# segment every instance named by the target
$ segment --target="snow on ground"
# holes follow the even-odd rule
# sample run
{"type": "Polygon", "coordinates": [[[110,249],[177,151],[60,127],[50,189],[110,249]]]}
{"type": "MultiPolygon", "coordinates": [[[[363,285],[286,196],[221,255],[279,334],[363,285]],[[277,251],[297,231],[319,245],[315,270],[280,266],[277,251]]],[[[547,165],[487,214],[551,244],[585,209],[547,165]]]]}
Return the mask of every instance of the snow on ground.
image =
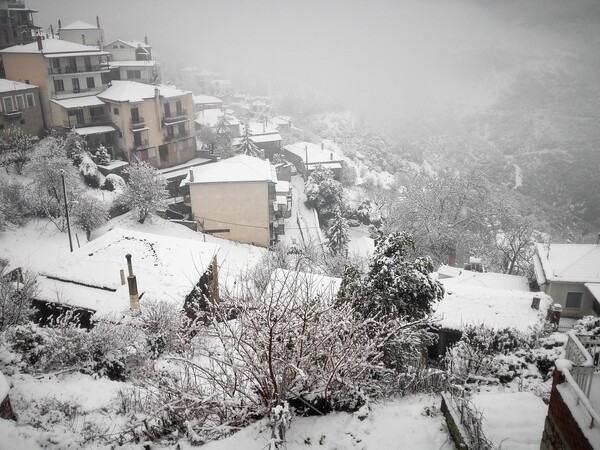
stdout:
{"type": "Polygon", "coordinates": [[[375,242],[370,236],[368,231],[363,227],[349,227],[348,232],[349,237],[348,250],[348,255],[361,258],[371,258],[374,252],[375,246],[375,242]]]}
{"type": "MultiPolygon", "coordinates": [[[[394,449],[429,450],[450,450],[455,448],[448,435],[443,417],[439,410],[441,401],[439,397],[408,396],[397,400],[374,404],[370,416],[361,421],[357,414],[343,413],[333,413],[323,417],[295,418],[286,434],[287,450],[304,450],[311,448],[330,450],[362,449],[367,450],[394,449]]],[[[224,440],[210,443],[202,447],[208,450],[231,450],[235,449],[254,450],[261,450],[267,447],[270,436],[269,429],[264,429],[264,421],[251,426],[224,440]]]]}
{"type": "Polygon", "coordinates": [[[495,443],[500,444],[502,449],[519,450],[535,450],[539,449],[546,416],[549,408],[540,398],[529,392],[516,392],[512,393],[481,393],[474,396],[472,402],[476,409],[484,414],[482,423],[484,435],[495,443]]]}

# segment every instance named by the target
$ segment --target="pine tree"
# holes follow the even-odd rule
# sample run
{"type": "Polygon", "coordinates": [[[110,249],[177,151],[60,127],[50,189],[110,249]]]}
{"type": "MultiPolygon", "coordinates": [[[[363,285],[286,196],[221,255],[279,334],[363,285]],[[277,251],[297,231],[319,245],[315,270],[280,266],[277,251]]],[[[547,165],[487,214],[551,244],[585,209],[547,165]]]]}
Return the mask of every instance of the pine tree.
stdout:
{"type": "Polygon", "coordinates": [[[111,159],[106,148],[102,145],[100,145],[97,150],[95,154],[99,165],[105,165],[109,164],[111,159]]]}
{"type": "Polygon", "coordinates": [[[348,231],[348,223],[339,210],[338,210],[337,214],[333,217],[331,226],[327,231],[327,244],[329,248],[334,255],[339,255],[346,256],[348,251],[348,244],[349,240],[348,231]]]}
{"type": "Polygon", "coordinates": [[[124,206],[138,211],[139,216],[138,223],[143,223],[150,212],[154,212],[159,209],[166,207],[168,195],[166,187],[166,180],[151,166],[143,161],[139,161],[130,165],[126,172],[129,176],[129,182],[119,198],[120,203],[124,206]]]}
{"type": "Polygon", "coordinates": [[[262,152],[251,139],[251,134],[249,126],[247,122],[244,127],[244,133],[241,139],[241,142],[237,150],[237,153],[257,157],[262,157],[262,152]]]}

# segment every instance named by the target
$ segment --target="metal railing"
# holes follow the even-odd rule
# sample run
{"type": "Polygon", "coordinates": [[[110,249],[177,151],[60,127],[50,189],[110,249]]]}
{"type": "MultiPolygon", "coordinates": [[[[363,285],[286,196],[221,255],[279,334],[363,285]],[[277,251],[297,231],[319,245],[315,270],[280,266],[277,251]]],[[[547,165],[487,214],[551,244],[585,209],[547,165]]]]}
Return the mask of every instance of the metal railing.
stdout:
{"type": "Polygon", "coordinates": [[[171,112],[167,115],[165,114],[163,118],[163,123],[167,124],[176,121],[188,118],[186,109],[181,109],[183,110],[171,112]]]}
{"type": "Polygon", "coordinates": [[[130,124],[131,126],[135,126],[136,125],[141,126],[145,125],[145,121],[144,117],[140,116],[136,117],[131,117],[130,120],[130,124]]]}
{"type": "Polygon", "coordinates": [[[163,133],[164,139],[165,142],[172,141],[188,137],[190,136],[190,132],[187,130],[183,131],[185,132],[179,132],[171,134],[167,133],[163,133]]]}
{"type": "Polygon", "coordinates": [[[51,75],[69,74],[78,73],[95,72],[109,69],[108,63],[104,64],[84,66],[75,66],[53,67],[49,67],[47,72],[51,75]]]}
{"type": "Polygon", "coordinates": [[[143,148],[148,147],[149,143],[149,140],[147,139],[142,139],[139,143],[135,143],[135,141],[133,145],[133,150],[137,150],[143,148]]]}

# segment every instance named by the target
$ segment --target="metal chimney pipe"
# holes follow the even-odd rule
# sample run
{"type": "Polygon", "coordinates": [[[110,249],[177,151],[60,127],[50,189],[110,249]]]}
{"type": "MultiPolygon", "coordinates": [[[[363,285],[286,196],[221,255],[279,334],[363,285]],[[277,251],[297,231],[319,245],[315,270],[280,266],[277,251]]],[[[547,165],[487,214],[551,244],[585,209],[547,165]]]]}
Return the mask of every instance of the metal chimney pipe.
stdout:
{"type": "Polygon", "coordinates": [[[131,258],[132,260],[132,255],[130,254],[126,254],[126,258],[127,262],[128,270],[129,277],[134,276],[132,267],[132,263],[131,258]]]}
{"type": "Polygon", "coordinates": [[[37,43],[38,51],[40,51],[40,53],[43,49],[43,45],[42,38],[39,34],[37,37],[37,43]]]}
{"type": "Polygon", "coordinates": [[[126,256],[129,274],[128,279],[127,277],[129,291],[130,303],[130,309],[133,311],[139,311],[140,307],[139,302],[139,298],[136,278],[133,274],[131,259],[131,254],[127,254],[126,256]]]}
{"type": "Polygon", "coordinates": [[[83,33],[81,34],[82,44],[85,45],[86,45],[86,42],[85,33],[83,33]]]}

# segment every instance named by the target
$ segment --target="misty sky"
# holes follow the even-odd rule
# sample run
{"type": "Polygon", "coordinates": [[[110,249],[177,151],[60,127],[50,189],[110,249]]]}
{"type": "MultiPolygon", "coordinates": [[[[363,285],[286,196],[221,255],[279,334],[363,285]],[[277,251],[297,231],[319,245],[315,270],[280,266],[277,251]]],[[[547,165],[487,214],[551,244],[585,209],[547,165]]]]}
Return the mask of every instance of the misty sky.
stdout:
{"type": "Polygon", "coordinates": [[[573,65],[573,61],[597,63],[600,43],[600,1],[590,0],[420,1],[352,1],[172,0],[168,2],[149,0],[26,0],[27,5],[39,10],[34,20],[46,30],[52,22],[56,30],[59,17],[64,25],[76,20],[95,23],[95,14],[99,15],[107,38],[142,39],[147,35],[157,57],[166,67],[177,68],[188,66],[220,70],[231,77],[242,74],[249,78],[257,74],[275,81],[288,80],[290,89],[301,83],[311,86],[366,113],[374,111],[402,111],[448,104],[469,108],[489,105],[515,72],[537,65],[573,65]]]}

